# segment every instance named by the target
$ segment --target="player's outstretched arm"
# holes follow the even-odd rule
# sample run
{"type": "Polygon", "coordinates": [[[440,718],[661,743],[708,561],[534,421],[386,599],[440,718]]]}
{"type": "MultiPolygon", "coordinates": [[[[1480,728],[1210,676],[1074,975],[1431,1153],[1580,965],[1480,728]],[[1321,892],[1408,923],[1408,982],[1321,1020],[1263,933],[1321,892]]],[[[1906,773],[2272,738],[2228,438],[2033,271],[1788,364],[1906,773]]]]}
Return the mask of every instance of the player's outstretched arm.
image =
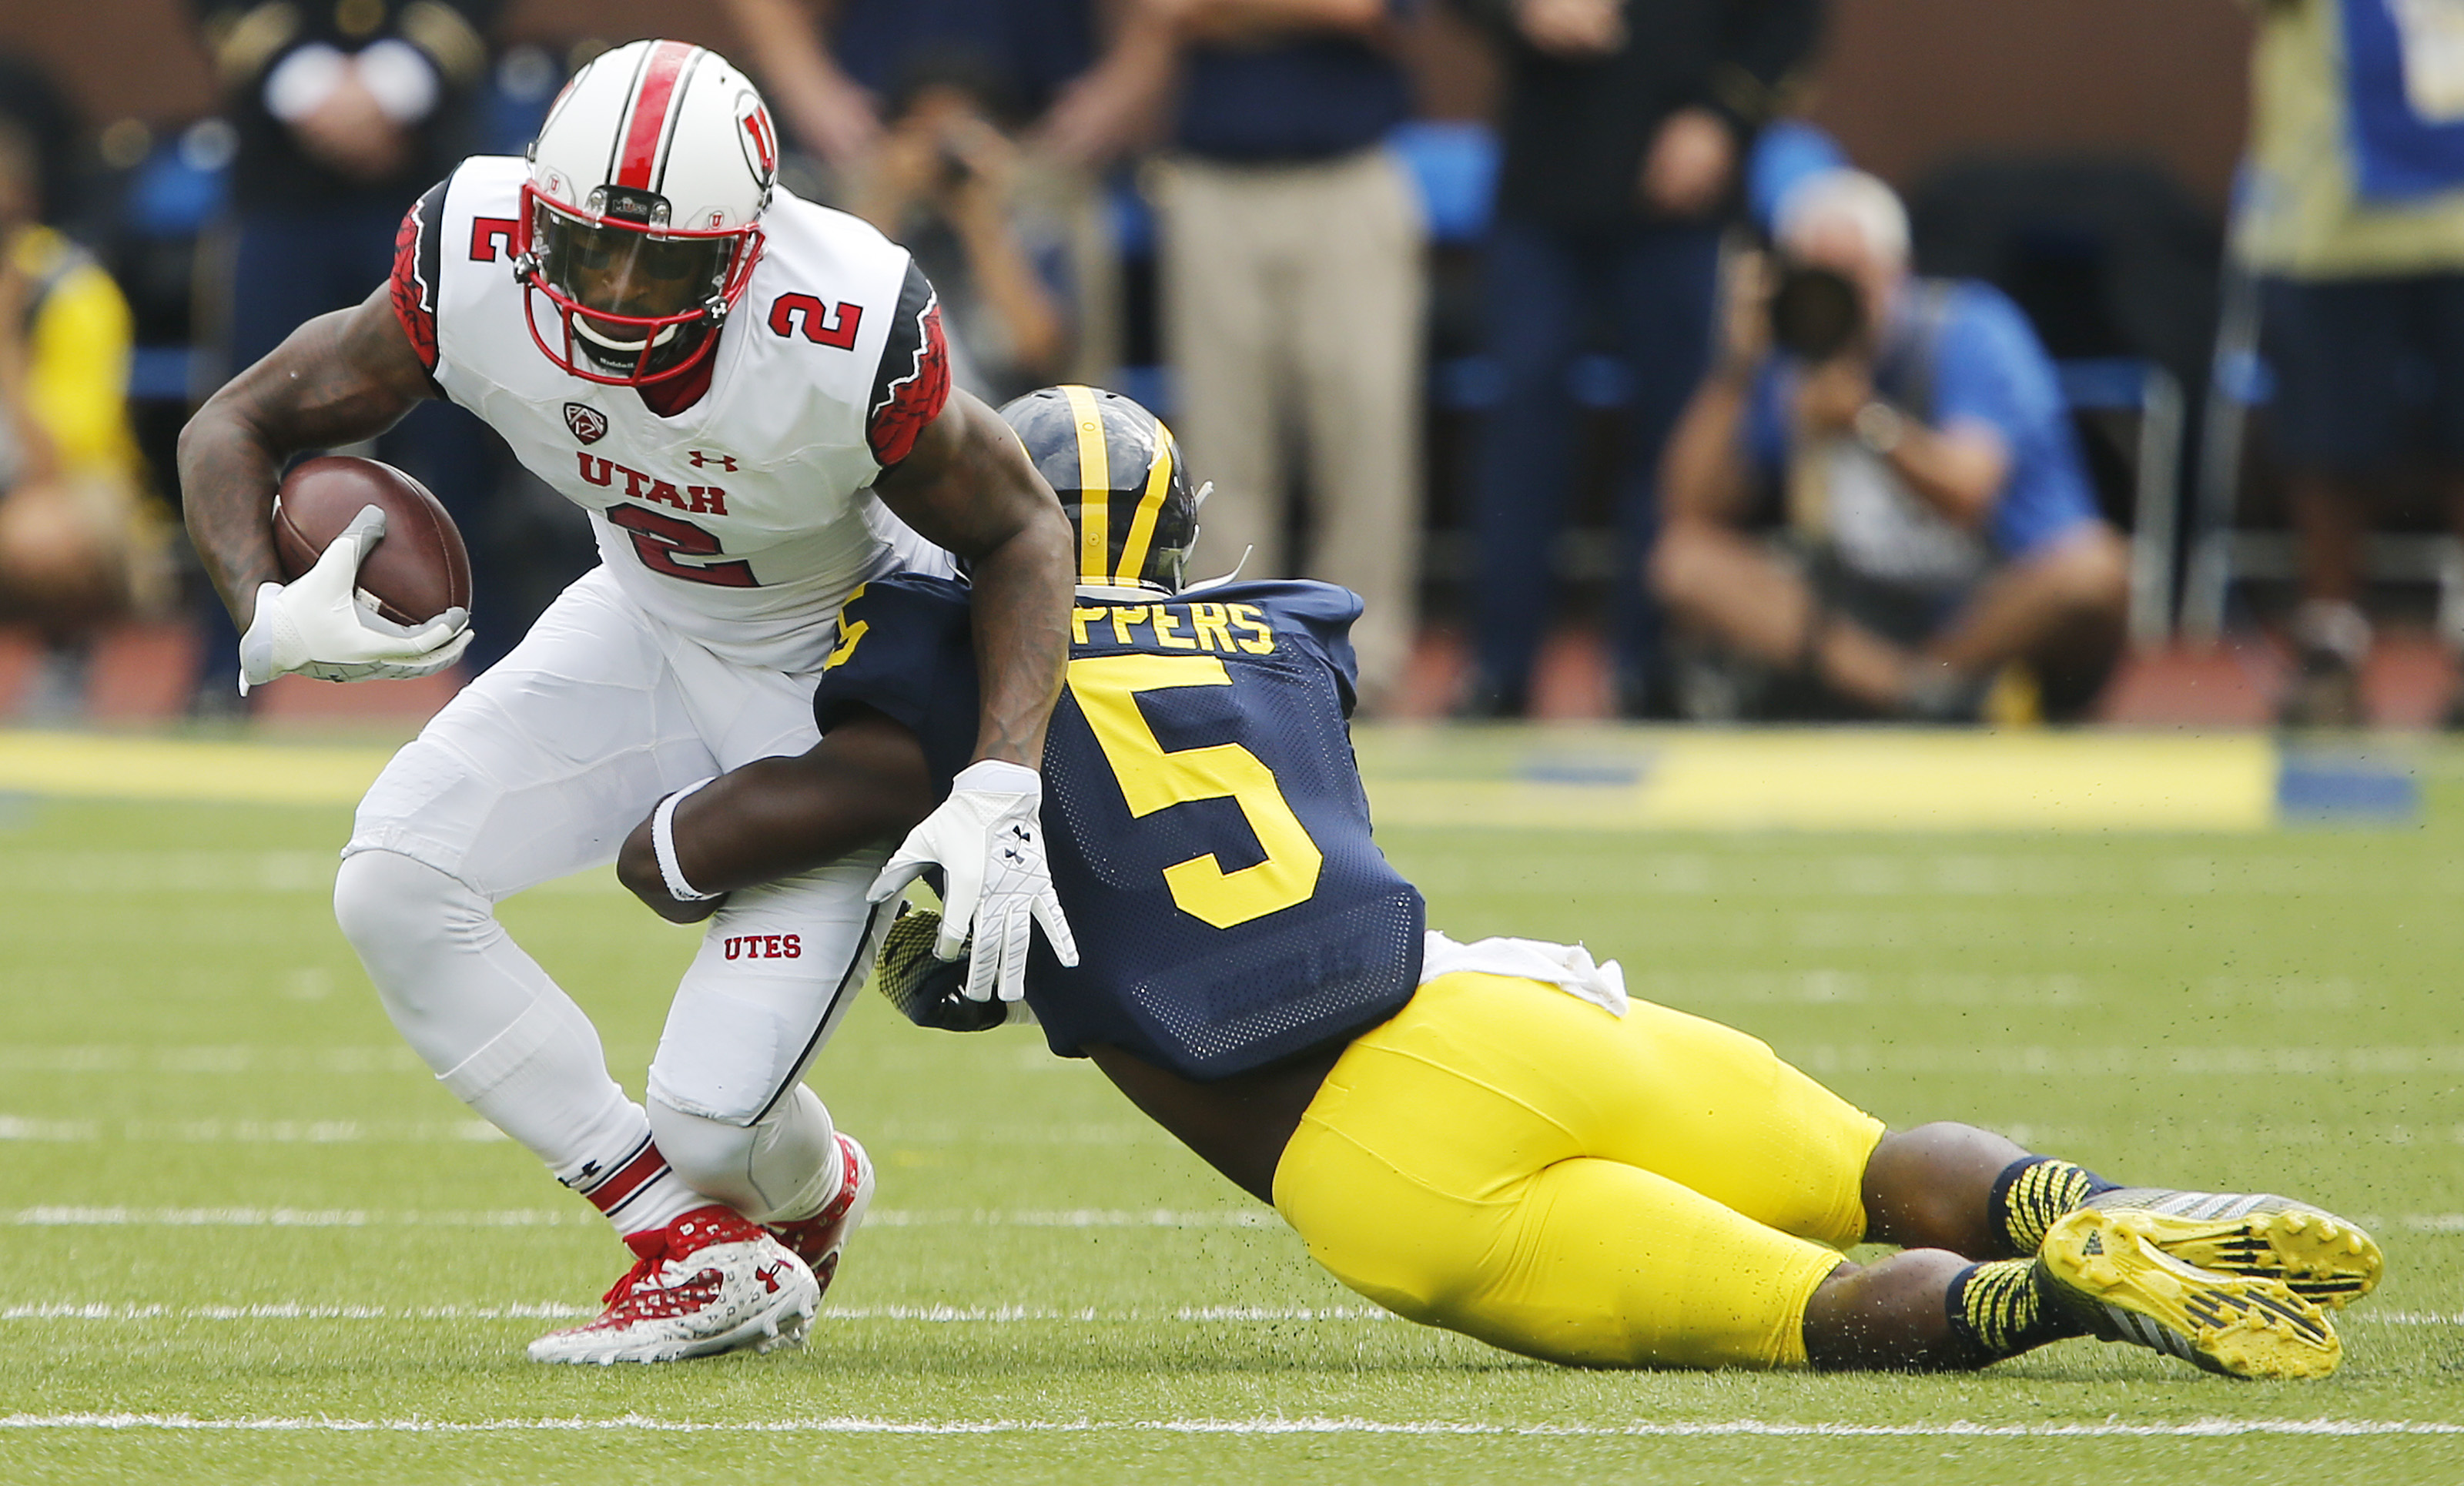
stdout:
{"type": "Polygon", "coordinates": [[[262,585],[282,581],[272,535],[272,505],[281,468],[295,453],[362,442],[385,430],[434,390],[382,286],[359,306],[310,319],[271,353],[213,394],[186,426],[179,440],[178,464],[187,526],[208,574],[240,628],[249,629],[262,585]]]}
{"type": "Polygon", "coordinates": [[[974,645],[981,687],[981,724],[974,759],[1002,761],[1040,769],[1046,725],[1061,688],[1074,579],[1072,531],[1057,498],[997,413],[980,400],[955,389],[940,413],[925,427],[906,460],[881,477],[874,488],[887,506],[919,534],[968,561],[973,596],[974,645]]]}
{"type": "Polygon", "coordinates": [[[900,840],[931,812],[935,791],[920,742],[909,728],[875,712],[845,720],[802,756],[762,758],[720,776],[670,807],[668,863],[661,863],[651,815],[636,825],[621,848],[616,868],[621,882],[658,914],[675,923],[698,922],[716,910],[726,893],[822,865],[865,846],[900,840]],[[696,895],[679,898],[676,886],[696,895]]]}
{"type": "Polygon", "coordinates": [[[965,994],[978,1000],[1021,998],[1032,923],[1041,925],[1062,963],[1076,964],[1076,950],[1045,866],[1040,822],[1040,768],[1050,711],[1062,686],[1074,579],[1072,531],[1056,496],[1027,458],[1015,434],[980,400],[957,391],[920,435],[908,457],[875,484],[882,500],[917,532],[969,561],[973,644],[981,691],[979,729],[973,763],[956,777],[950,797],[901,845],[871,890],[875,902],[891,896],[935,863],[947,874],[946,910],[936,953],[955,960],[970,939],[974,951],[965,994]]]}

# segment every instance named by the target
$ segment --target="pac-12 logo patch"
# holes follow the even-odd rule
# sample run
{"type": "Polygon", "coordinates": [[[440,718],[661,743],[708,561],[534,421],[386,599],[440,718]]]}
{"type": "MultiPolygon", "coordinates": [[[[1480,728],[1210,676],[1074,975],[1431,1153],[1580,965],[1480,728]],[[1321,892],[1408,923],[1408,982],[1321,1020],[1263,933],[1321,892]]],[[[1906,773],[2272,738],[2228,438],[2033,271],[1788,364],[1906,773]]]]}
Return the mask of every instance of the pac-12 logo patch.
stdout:
{"type": "Polygon", "coordinates": [[[595,443],[606,433],[609,426],[606,417],[599,411],[581,404],[569,403],[563,404],[563,416],[570,431],[583,446],[595,443]]]}

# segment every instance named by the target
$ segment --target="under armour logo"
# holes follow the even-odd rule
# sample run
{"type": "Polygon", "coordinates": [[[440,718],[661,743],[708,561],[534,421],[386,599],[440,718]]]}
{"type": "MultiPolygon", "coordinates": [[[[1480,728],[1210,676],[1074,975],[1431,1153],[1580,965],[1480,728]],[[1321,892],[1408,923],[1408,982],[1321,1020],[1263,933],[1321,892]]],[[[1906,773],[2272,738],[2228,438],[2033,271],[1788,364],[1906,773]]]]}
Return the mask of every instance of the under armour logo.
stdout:
{"type": "Polygon", "coordinates": [[[780,1288],[777,1278],[783,1268],[782,1263],[776,1263],[755,1271],[755,1278],[764,1284],[769,1293],[777,1293],[780,1288]]]}
{"type": "Polygon", "coordinates": [[[716,466],[727,471],[733,472],[738,469],[738,463],[733,455],[722,453],[711,453],[698,449],[688,450],[690,462],[697,469],[716,466]]]}

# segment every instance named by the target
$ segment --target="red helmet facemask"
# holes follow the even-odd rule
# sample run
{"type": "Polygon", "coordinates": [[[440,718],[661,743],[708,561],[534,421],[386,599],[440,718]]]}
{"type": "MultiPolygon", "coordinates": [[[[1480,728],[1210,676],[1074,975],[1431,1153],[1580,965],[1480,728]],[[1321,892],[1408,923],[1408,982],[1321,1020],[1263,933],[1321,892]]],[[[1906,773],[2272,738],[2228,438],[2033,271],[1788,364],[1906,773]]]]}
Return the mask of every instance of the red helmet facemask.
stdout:
{"type": "Polygon", "coordinates": [[[541,352],[571,376],[602,384],[642,386],[686,375],[715,351],[720,327],[744,293],[763,250],[763,235],[758,227],[697,230],[670,227],[664,199],[611,186],[593,192],[592,211],[561,206],[525,182],[514,239],[514,272],[525,288],[524,315],[532,336],[541,352]],[[535,295],[546,298],[554,308],[554,336],[540,325],[535,295]]]}

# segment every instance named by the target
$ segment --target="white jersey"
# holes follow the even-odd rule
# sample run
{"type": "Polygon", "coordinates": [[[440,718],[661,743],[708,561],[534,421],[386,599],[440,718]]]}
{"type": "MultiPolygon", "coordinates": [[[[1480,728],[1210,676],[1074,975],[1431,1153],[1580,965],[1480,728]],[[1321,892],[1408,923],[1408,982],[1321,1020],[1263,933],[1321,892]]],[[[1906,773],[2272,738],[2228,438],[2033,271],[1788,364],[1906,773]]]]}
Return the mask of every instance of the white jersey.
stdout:
{"type": "Polygon", "coordinates": [[[708,390],[671,419],[654,413],[633,387],[598,384],[565,373],[535,345],[511,254],[526,164],[516,157],[473,157],[411,208],[398,243],[392,289],[395,310],[440,390],[488,422],[530,470],[588,512],[605,565],[642,609],[732,662],[797,673],[818,670],[832,645],[837,610],[859,583],[899,568],[947,575],[951,561],[885,509],[869,488],[884,468],[901,459],[947,397],[947,361],[933,293],[906,251],[859,220],[779,191],[761,220],[767,247],[711,359],[708,390]]]}

